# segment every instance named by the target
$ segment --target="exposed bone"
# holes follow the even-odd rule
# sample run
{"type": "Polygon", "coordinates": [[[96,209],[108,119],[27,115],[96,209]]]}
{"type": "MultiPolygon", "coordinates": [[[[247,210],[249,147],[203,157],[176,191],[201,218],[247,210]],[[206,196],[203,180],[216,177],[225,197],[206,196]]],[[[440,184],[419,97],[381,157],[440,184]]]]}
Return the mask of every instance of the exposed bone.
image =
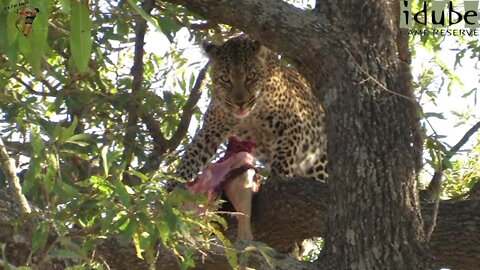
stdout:
{"type": "Polygon", "coordinates": [[[254,192],[257,188],[256,185],[257,185],[254,178],[256,173],[254,169],[248,169],[240,175],[230,181],[225,185],[224,190],[225,194],[230,201],[238,212],[236,216],[238,221],[237,238],[241,240],[253,240],[253,236],[251,228],[251,213],[252,197],[254,192]]]}

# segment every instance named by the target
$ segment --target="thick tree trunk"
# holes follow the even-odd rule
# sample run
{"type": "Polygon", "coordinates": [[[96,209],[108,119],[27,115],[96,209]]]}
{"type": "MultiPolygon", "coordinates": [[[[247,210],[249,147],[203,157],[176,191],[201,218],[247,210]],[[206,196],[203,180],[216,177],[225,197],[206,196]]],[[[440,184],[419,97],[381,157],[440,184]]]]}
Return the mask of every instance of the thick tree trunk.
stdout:
{"type": "MultiPolygon", "coordinates": [[[[416,110],[415,103],[409,88],[402,88],[403,84],[400,69],[403,64],[397,59],[395,45],[395,35],[392,29],[378,21],[378,25],[365,25],[353,34],[358,38],[349,38],[339,50],[334,51],[337,56],[337,63],[342,69],[332,70],[336,81],[323,86],[336,91],[327,91],[325,96],[328,127],[328,155],[330,163],[330,201],[324,257],[331,263],[333,269],[429,269],[431,261],[427,252],[415,183],[415,168],[416,146],[412,134],[412,110],[416,110]]],[[[373,3],[366,3],[373,9],[383,10],[389,8],[377,1],[373,3]]],[[[375,12],[370,12],[363,16],[374,16],[375,12]]],[[[359,17],[363,17],[359,14],[351,12],[359,17]]]]}

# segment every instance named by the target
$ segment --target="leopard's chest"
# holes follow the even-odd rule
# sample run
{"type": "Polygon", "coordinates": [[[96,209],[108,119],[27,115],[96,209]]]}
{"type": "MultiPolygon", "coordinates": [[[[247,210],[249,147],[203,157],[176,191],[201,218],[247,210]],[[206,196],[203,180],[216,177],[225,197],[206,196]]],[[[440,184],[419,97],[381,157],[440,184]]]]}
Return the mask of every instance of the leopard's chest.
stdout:
{"type": "Polygon", "coordinates": [[[257,146],[254,150],[254,154],[257,159],[261,162],[268,168],[269,168],[271,162],[274,154],[278,137],[278,132],[272,127],[268,117],[265,112],[260,113],[256,113],[238,122],[234,129],[233,134],[239,136],[242,140],[249,139],[255,142],[257,146]]]}

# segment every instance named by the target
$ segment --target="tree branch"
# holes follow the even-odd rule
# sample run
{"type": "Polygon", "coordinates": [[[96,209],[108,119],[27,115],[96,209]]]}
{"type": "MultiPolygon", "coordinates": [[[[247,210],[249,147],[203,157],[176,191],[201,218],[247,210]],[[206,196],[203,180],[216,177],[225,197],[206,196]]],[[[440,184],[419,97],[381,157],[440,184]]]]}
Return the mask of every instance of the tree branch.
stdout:
{"type": "Polygon", "coordinates": [[[7,179],[10,191],[12,192],[16,203],[20,209],[23,214],[27,214],[31,213],[31,209],[27,200],[22,191],[22,186],[21,188],[20,182],[16,174],[16,169],[15,165],[9,156],[2,139],[0,137],[0,161],[3,170],[7,179]]]}
{"type": "Polygon", "coordinates": [[[323,64],[317,65],[315,70],[302,68],[307,64],[316,61],[324,63],[339,60],[333,58],[331,52],[323,48],[344,48],[338,43],[347,40],[343,30],[331,24],[332,15],[318,12],[301,10],[283,1],[267,0],[246,0],[242,1],[228,0],[224,1],[220,4],[215,0],[167,0],[169,2],[181,5],[216,23],[223,23],[235,26],[274,51],[285,54],[309,80],[328,74],[330,65],[323,64]],[[296,36],[288,42],[285,42],[285,36],[296,36]],[[316,55],[314,60],[310,57],[316,55]]]}
{"type": "Polygon", "coordinates": [[[200,98],[204,87],[206,75],[209,64],[207,63],[199,72],[194,85],[184,106],[177,129],[171,138],[167,141],[166,139],[161,131],[159,126],[153,116],[143,111],[141,116],[142,120],[146,125],[148,130],[154,141],[154,149],[152,153],[149,157],[149,160],[145,166],[139,170],[145,173],[146,172],[157,169],[161,162],[163,157],[167,151],[173,151],[178,147],[185,136],[189,127],[193,113],[200,98]]]}
{"type": "Polygon", "coordinates": [[[152,171],[157,170],[166,153],[169,148],[169,144],[167,139],[164,136],[156,120],[153,115],[147,112],[141,111],[141,119],[145,124],[147,128],[150,135],[153,139],[153,148],[152,152],[148,157],[146,164],[140,169],[141,172],[146,173],[152,171]]]}
{"type": "MultiPolygon", "coordinates": [[[[233,245],[239,256],[241,252],[248,257],[248,269],[261,269],[294,270],[301,269],[303,270],[318,269],[317,263],[303,262],[284,254],[279,253],[262,243],[250,241],[236,241],[233,245]],[[248,251],[245,251],[246,247],[248,251]]],[[[137,258],[135,254],[133,253],[134,249],[131,244],[127,244],[118,239],[121,237],[117,237],[107,239],[97,248],[98,254],[102,256],[109,264],[114,269],[149,269],[145,262],[137,258]],[[112,250],[118,251],[112,254],[112,250]]],[[[197,253],[194,257],[197,266],[193,269],[202,270],[218,270],[231,269],[228,261],[225,255],[225,247],[212,245],[211,251],[205,257],[197,253]]],[[[178,259],[168,250],[160,248],[158,257],[156,262],[155,269],[160,270],[174,270],[179,269],[178,259]]]]}
{"type": "Polygon", "coordinates": [[[448,158],[456,154],[465,143],[467,143],[471,136],[473,136],[480,128],[480,122],[478,122],[468,130],[464,135],[449,151],[446,157],[448,157],[448,158]]]}
{"type": "Polygon", "coordinates": [[[443,171],[448,167],[446,164],[448,159],[449,159],[459,151],[468,141],[480,128],[480,122],[478,122],[473,126],[472,126],[454,146],[446,153],[441,162],[442,166],[439,170],[436,170],[426,190],[429,198],[435,198],[440,192],[443,175],[443,171]]]}
{"type": "Polygon", "coordinates": [[[169,145],[169,150],[173,150],[177,148],[181,141],[185,136],[188,130],[190,124],[191,118],[194,112],[199,99],[200,99],[205,81],[206,74],[209,66],[208,62],[199,72],[197,78],[183,109],[179,124],[172,138],[168,141],[169,145]]]}
{"type": "Polygon", "coordinates": [[[25,90],[30,93],[38,96],[47,97],[51,97],[56,96],[55,94],[42,92],[35,91],[31,86],[22,80],[22,79],[15,75],[13,75],[12,78],[13,78],[18,82],[23,85],[25,90]]]}
{"type": "MultiPolygon", "coordinates": [[[[136,35],[135,41],[134,60],[131,72],[133,73],[132,90],[130,96],[130,100],[127,106],[128,115],[125,134],[123,141],[124,148],[123,157],[128,167],[132,158],[134,143],[137,132],[138,110],[138,95],[141,91],[143,86],[144,65],[143,67],[144,44],[145,36],[147,29],[147,21],[141,16],[137,16],[135,33],[136,35]]],[[[154,0],[145,0],[142,5],[143,10],[148,14],[153,10],[154,4],[154,0]]]]}

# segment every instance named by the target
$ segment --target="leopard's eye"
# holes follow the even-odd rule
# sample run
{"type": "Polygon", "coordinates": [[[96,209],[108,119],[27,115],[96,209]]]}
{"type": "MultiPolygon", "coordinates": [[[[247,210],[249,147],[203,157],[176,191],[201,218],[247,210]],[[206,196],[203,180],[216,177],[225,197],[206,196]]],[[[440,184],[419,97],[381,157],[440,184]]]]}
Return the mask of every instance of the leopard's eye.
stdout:
{"type": "Polygon", "coordinates": [[[246,79],[248,80],[246,81],[249,81],[253,80],[256,76],[257,75],[253,72],[249,72],[247,75],[246,79]]]}
{"type": "Polygon", "coordinates": [[[230,78],[227,76],[221,76],[220,79],[223,83],[230,83],[230,78]]]}

